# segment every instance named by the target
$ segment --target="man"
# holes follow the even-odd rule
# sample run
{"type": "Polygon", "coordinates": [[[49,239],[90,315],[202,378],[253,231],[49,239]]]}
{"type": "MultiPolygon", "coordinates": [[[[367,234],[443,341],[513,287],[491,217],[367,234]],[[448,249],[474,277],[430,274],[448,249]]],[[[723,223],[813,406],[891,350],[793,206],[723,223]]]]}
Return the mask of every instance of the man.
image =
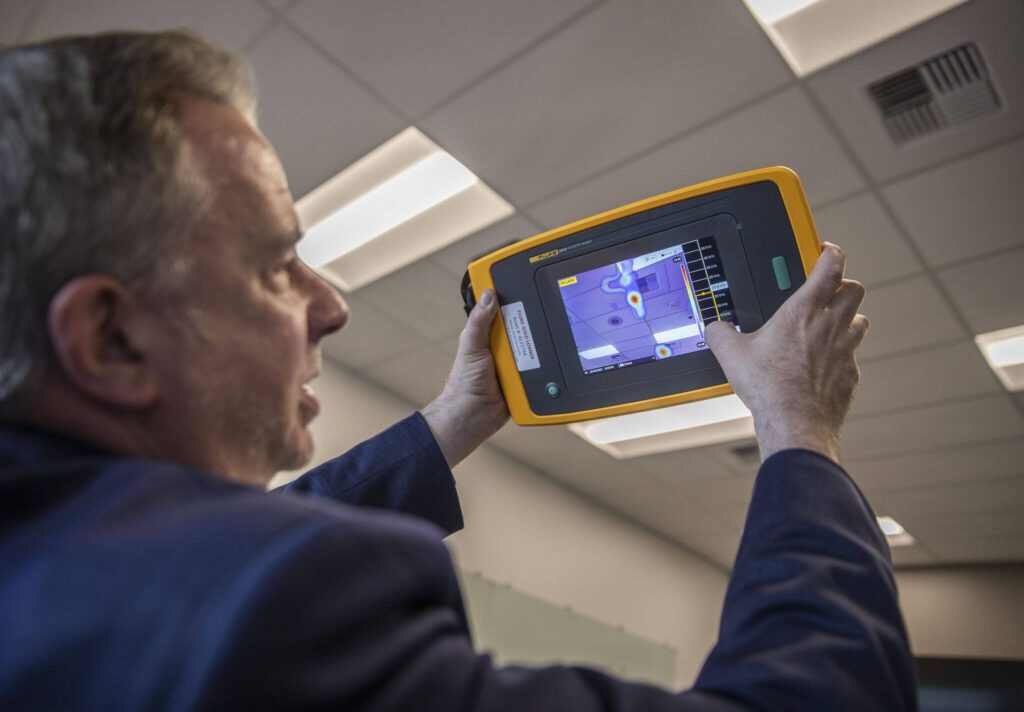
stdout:
{"type": "Polygon", "coordinates": [[[430,406],[272,495],[261,490],[276,471],[306,463],[313,448],[308,426],[320,407],[308,383],[319,372],[319,341],[348,320],[345,304],[294,256],[299,229],[278,157],[254,126],[252,93],[236,58],[184,34],[123,34],[62,40],[0,54],[0,405],[5,426],[0,431],[0,707],[14,709],[136,709],[587,710],[914,709],[912,664],[885,543],[864,500],[838,463],[837,437],[858,377],[853,353],[868,326],[858,311],[864,288],[843,278],[844,255],[828,246],[808,281],[764,328],[751,335],[713,324],[707,337],[738,394],[752,410],[764,460],[722,616],[721,636],[692,691],[675,694],[576,668],[498,669],[472,649],[458,588],[442,536],[463,524],[450,469],[508,419],[486,345],[497,302],[488,292],[469,318],[448,384],[430,406]]]}

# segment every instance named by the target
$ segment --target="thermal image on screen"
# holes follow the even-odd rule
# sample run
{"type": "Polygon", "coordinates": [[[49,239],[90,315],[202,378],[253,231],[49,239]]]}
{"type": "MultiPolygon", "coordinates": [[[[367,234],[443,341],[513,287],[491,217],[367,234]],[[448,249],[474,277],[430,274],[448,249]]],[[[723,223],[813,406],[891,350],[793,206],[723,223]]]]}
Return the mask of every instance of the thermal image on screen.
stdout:
{"type": "Polygon", "coordinates": [[[707,237],[627,259],[561,279],[558,283],[582,368],[586,375],[694,352],[706,348],[703,332],[705,324],[720,318],[732,321],[733,313],[729,291],[713,237],[707,237]]]}

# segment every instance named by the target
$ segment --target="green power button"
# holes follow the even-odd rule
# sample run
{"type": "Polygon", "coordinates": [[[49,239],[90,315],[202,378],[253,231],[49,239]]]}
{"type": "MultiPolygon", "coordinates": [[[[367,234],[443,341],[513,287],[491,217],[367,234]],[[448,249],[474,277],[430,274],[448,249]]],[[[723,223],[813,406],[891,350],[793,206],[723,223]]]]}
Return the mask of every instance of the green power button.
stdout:
{"type": "Polygon", "coordinates": [[[785,256],[776,256],[771,260],[778,288],[782,291],[789,290],[792,285],[785,256]]]}

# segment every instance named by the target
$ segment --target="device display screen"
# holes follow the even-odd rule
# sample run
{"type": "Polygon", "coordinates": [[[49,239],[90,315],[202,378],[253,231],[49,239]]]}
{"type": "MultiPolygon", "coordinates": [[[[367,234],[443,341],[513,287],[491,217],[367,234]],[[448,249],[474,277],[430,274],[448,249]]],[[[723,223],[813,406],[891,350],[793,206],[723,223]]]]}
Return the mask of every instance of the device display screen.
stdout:
{"type": "Polygon", "coordinates": [[[565,307],[583,373],[588,375],[708,349],[704,340],[704,325],[716,320],[736,321],[735,311],[715,239],[708,236],[619,261],[558,280],[559,292],[565,307]]]}

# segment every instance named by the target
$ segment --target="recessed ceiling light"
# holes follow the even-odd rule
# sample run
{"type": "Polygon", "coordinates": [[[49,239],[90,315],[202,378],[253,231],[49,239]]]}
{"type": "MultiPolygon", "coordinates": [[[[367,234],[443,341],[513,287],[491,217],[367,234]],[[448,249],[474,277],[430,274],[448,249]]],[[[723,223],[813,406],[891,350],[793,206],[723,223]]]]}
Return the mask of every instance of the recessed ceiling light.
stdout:
{"type": "Polygon", "coordinates": [[[745,0],[749,8],[797,76],[805,76],[869,47],[938,15],[966,1],[961,0],[845,0],[745,0]]]}
{"type": "Polygon", "coordinates": [[[975,341],[989,365],[1006,388],[1011,391],[1019,391],[1024,390],[1024,325],[1009,328],[977,335],[975,341]]]}
{"type": "Polygon", "coordinates": [[[875,518],[880,528],[885,535],[888,542],[891,547],[912,545],[917,542],[903,527],[891,517],[887,516],[879,516],[875,518]]]}
{"type": "Polygon", "coordinates": [[[569,429],[580,437],[618,459],[630,458],[748,438],[754,435],[753,421],[750,412],[735,394],[712,399],[570,425],[569,429]]]}
{"type": "Polygon", "coordinates": [[[463,165],[414,128],[409,128],[303,197],[295,205],[306,232],[298,247],[300,256],[343,289],[349,292],[430,254],[513,213],[514,209],[463,165]]]}
{"type": "Polygon", "coordinates": [[[775,22],[814,3],[819,0],[747,0],[748,5],[755,15],[765,22],[775,22]]]}

